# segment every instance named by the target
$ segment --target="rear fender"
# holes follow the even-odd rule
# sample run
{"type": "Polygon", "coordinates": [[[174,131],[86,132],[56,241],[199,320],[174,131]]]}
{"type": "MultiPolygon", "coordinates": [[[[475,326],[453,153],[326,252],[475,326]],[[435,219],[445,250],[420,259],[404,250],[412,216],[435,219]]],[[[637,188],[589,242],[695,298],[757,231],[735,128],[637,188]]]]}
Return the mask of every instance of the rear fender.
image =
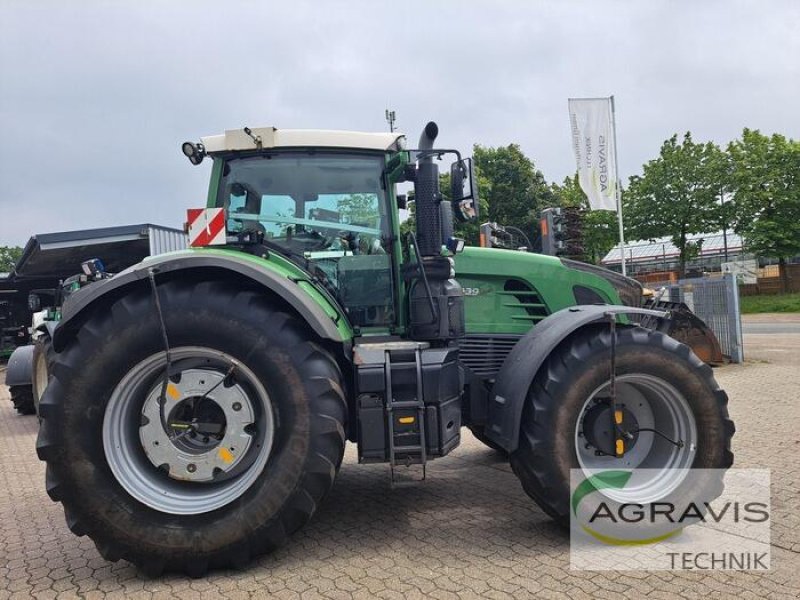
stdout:
{"type": "Polygon", "coordinates": [[[520,340],[509,354],[498,373],[489,402],[485,435],[510,453],[517,449],[522,414],[528,391],[536,375],[552,351],[566,338],[580,329],[589,325],[608,320],[611,315],[640,314],[663,319],[669,313],[625,306],[599,305],[583,305],[564,309],[545,318],[524,336],[520,340]]]}
{"type": "Polygon", "coordinates": [[[16,348],[8,360],[5,381],[6,385],[10,387],[14,386],[31,385],[32,381],[32,370],[34,345],[27,345],[16,348]]]}
{"type": "Polygon", "coordinates": [[[52,334],[54,351],[60,352],[79,329],[85,315],[104,301],[110,301],[125,293],[128,288],[146,283],[151,268],[159,278],[168,275],[172,276],[183,271],[208,269],[229,271],[252,281],[281,298],[309,325],[320,338],[339,342],[345,341],[338,320],[334,320],[303,288],[304,283],[282,275],[253,261],[233,255],[224,255],[198,252],[158,256],[133,266],[111,278],[96,282],[77,291],[68,298],[62,309],[62,317],[52,334]]]}

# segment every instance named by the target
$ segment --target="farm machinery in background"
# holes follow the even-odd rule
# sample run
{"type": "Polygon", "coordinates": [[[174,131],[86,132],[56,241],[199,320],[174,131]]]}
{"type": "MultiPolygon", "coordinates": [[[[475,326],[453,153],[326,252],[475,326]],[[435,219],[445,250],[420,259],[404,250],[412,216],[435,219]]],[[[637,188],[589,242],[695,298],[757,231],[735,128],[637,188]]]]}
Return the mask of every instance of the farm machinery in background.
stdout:
{"type": "Polygon", "coordinates": [[[5,378],[15,409],[22,414],[34,414],[48,380],[47,359],[51,352],[50,340],[54,327],[60,319],[62,302],[74,291],[141,261],[145,256],[186,248],[186,234],[181,230],[150,224],[129,225],[34,235],[30,238],[10,275],[0,281],[0,292],[4,300],[0,304],[0,328],[13,343],[6,345],[9,357],[5,378]]]}

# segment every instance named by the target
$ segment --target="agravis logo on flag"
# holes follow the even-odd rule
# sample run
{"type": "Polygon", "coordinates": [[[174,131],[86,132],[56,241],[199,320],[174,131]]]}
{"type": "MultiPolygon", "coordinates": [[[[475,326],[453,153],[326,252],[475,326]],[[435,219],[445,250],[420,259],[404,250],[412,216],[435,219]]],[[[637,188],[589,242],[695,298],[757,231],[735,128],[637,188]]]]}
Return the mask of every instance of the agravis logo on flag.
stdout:
{"type": "Polygon", "coordinates": [[[611,98],[591,98],[589,99],[569,99],[568,103],[574,153],[576,158],[580,186],[588,198],[591,210],[617,210],[616,196],[618,183],[616,173],[614,139],[611,98]]]}

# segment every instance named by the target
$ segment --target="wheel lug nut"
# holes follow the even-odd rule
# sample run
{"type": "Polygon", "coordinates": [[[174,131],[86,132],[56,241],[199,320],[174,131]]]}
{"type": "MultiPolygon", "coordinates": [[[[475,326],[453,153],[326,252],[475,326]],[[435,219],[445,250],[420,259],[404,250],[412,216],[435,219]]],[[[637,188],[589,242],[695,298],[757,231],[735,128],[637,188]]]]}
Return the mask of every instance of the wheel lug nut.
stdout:
{"type": "Polygon", "coordinates": [[[242,407],[242,404],[239,402],[234,402],[232,405],[232,409],[235,411],[240,411],[242,407]]]}
{"type": "Polygon", "coordinates": [[[189,473],[194,473],[196,470],[196,465],[192,463],[189,463],[186,468],[189,473]]]}

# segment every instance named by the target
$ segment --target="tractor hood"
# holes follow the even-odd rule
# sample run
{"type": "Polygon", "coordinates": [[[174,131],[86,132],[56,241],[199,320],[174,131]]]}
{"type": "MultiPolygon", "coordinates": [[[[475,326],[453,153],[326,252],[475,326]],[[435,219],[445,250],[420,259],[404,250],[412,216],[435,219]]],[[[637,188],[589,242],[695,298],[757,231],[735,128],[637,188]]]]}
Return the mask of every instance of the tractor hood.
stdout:
{"type": "Polygon", "coordinates": [[[495,333],[522,334],[550,314],[577,304],[613,303],[641,306],[641,287],[637,282],[613,273],[617,277],[606,277],[606,270],[549,256],[510,250],[469,247],[455,257],[456,277],[464,289],[468,333],[495,333]]]}

